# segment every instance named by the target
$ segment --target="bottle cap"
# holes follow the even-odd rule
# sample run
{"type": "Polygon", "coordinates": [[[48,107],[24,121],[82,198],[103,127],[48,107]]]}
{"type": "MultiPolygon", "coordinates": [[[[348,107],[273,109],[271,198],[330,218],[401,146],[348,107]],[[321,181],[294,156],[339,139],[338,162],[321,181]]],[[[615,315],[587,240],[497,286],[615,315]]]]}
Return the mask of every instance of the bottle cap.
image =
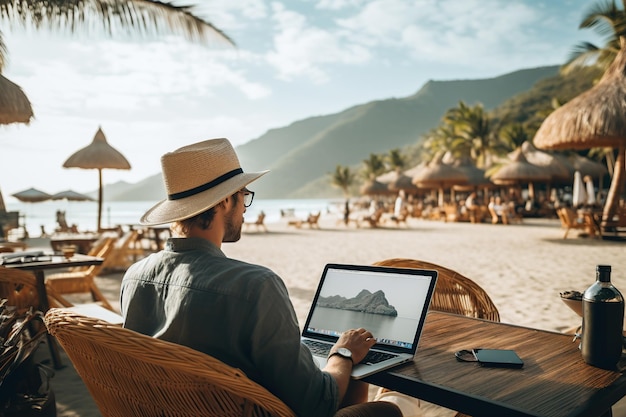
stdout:
{"type": "Polygon", "coordinates": [[[610,280],[611,266],[609,265],[597,265],[596,270],[597,279],[600,281],[605,282],[609,282],[610,280]]]}

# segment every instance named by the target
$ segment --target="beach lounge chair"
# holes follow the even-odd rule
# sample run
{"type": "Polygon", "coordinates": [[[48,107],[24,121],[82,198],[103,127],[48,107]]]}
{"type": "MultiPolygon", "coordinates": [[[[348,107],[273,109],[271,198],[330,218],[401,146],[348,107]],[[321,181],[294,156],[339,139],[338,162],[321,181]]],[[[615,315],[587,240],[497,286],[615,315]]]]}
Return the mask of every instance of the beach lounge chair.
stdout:
{"type": "Polygon", "coordinates": [[[562,207],[557,210],[557,214],[560,220],[562,228],[566,229],[564,234],[563,239],[566,239],[570,230],[575,229],[583,230],[587,230],[588,226],[584,220],[579,221],[578,217],[573,209],[568,207],[562,207]]]}
{"type": "MultiPolygon", "coordinates": [[[[250,379],[240,370],[229,366],[215,358],[187,347],[151,337],[64,309],[50,309],[44,318],[49,332],[56,337],[91,393],[103,416],[155,416],[159,415],[176,416],[236,416],[295,417],[293,411],[266,389],[250,379]]],[[[395,405],[381,401],[374,406],[379,408],[379,415],[398,415],[395,405]],[[385,412],[396,410],[395,414],[385,412]]],[[[363,416],[374,415],[358,412],[360,405],[341,409],[335,417],[363,416]]]]}
{"type": "Polygon", "coordinates": [[[107,237],[101,246],[99,251],[93,255],[105,259],[102,264],[90,266],[82,269],[50,274],[45,277],[46,288],[48,292],[54,292],[61,295],[87,293],[91,295],[92,301],[99,305],[112,311],[116,311],[101,292],[97,286],[94,279],[103,269],[106,264],[106,260],[113,251],[117,238],[113,237],[107,237]]]}
{"type": "Polygon", "coordinates": [[[145,255],[141,240],[141,236],[138,229],[133,229],[128,231],[120,238],[116,241],[112,251],[105,259],[102,270],[106,271],[116,271],[125,270],[133,263],[145,255]]]}
{"type": "Polygon", "coordinates": [[[297,228],[301,228],[305,224],[309,226],[309,228],[315,228],[319,229],[319,219],[321,215],[321,211],[316,213],[310,213],[305,220],[299,219],[292,219],[288,221],[288,226],[293,226],[297,228]]]}
{"type": "Polygon", "coordinates": [[[245,222],[246,229],[250,226],[255,225],[257,230],[261,229],[267,232],[268,230],[264,222],[266,215],[263,211],[261,211],[258,216],[256,220],[253,222],[245,222]]]}

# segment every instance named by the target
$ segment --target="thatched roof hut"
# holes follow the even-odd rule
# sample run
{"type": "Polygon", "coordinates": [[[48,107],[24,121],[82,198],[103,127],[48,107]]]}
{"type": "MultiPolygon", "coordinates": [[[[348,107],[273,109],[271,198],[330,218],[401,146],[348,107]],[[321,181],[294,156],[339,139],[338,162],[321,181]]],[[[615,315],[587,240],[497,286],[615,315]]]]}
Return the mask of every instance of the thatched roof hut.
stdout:
{"type": "Polygon", "coordinates": [[[619,149],[612,180],[603,215],[603,225],[611,221],[616,213],[619,197],[622,193],[624,181],[626,141],[626,76],[626,38],[620,37],[621,48],[616,57],[599,82],[592,88],[576,97],[556,110],[545,119],[535,136],[534,143],[538,148],[553,149],[586,149],[594,147],[610,147],[619,149]]]}

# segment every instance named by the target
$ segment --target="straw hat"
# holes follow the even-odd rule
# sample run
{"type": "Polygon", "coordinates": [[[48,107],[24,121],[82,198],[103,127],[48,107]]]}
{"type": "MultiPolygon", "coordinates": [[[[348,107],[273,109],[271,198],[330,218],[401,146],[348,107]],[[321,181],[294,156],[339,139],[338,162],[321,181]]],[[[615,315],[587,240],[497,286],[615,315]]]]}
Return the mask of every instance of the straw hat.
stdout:
{"type": "Polygon", "coordinates": [[[140,220],[141,225],[156,225],[183,220],[204,212],[268,172],[244,173],[241,167],[237,156],[230,142],[226,138],[208,140],[183,147],[162,156],[161,160],[164,182],[168,198],[158,203],[144,214],[140,220]]]}

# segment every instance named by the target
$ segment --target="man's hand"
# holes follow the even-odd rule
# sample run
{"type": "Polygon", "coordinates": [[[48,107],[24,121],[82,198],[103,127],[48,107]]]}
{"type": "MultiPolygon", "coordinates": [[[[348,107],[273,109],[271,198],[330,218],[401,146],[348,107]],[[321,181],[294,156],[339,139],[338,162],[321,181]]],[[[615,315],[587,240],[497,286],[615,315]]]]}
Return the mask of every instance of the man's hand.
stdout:
{"type": "Polygon", "coordinates": [[[352,360],[354,364],[361,362],[365,357],[371,347],[376,343],[376,339],[374,338],[372,333],[362,328],[357,329],[353,329],[343,332],[331,350],[331,353],[336,351],[339,347],[344,347],[348,349],[352,352],[352,360]]]}

